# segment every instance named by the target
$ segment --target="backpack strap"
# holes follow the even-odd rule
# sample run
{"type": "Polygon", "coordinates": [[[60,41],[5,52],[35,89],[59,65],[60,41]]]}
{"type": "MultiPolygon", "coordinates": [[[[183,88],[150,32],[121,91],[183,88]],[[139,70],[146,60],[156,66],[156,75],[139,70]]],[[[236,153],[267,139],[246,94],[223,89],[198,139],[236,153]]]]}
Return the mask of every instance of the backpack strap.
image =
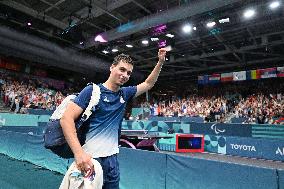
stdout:
{"type": "Polygon", "coordinates": [[[97,85],[93,83],[92,82],[93,88],[90,101],[89,102],[89,103],[82,116],[82,121],[86,121],[90,116],[92,113],[92,108],[98,104],[100,99],[101,92],[100,91],[100,87],[97,85]]]}
{"type": "Polygon", "coordinates": [[[54,120],[61,119],[61,118],[63,115],[64,111],[65,111],[67,106],[70,101],[75,99],[76,95],[72,94],[73,95],[68,95],[55,110],[52,114],[50,118],[50,120],[54,120]]]}

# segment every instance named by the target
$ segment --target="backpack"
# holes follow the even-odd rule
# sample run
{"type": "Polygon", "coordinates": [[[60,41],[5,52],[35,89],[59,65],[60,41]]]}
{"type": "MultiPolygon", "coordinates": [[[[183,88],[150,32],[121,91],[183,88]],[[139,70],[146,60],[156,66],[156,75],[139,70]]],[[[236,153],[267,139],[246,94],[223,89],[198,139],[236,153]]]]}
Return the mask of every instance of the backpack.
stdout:
{"type": "MultiPolygon", "coordinates": [[[[60,124],[60,120],[70,101],[74,100],[77,95],[69,95],[64,99],[51,116],[49,122],[48,122],[44,132],[44,147],[50,150],[57,155],[63,158],[73,158],[73,154],[71,149],[66,141],[60,124]]],[[[100,99],[100,89],[98,85],[92,83],[93,87],[91,98],[89,103],[87,107],[81,115],[75,122],[75,127],[77,132],[77,136],[79,140],[81,145],[85,144],[86,134],[88,130],[89,123],[88,119],[92,113],[92,108],[98,104],[100,99]]]]}

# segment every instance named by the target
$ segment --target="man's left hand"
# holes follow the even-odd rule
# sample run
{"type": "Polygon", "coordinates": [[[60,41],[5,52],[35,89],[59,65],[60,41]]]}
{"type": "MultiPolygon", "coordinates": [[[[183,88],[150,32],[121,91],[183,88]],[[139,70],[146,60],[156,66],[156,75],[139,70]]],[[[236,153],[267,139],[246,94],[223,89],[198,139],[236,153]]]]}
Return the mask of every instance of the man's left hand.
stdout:
{"type": "Polygon", "coordinates": [[[164,63],[166,56],[166,49],[165,48],[161,48],[161,50],[160,48],[158,53],[159,61],[159,62],[164,63]]]}

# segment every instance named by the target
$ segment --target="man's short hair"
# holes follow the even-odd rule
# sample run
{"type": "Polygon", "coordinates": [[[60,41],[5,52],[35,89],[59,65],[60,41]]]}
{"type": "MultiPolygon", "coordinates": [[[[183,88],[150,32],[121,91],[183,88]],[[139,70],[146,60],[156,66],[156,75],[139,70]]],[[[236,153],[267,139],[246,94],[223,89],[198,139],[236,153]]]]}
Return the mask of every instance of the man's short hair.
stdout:
{"type": "Polygon", "coordinates": [[[126,62],[124,63],[128,63],[132,65],[133,65],[133,63],[132,58],[128,55],[124,54],[121,54],[117,55],[114,59],[113,64],[116,65],[121,61],[126,62]]]}

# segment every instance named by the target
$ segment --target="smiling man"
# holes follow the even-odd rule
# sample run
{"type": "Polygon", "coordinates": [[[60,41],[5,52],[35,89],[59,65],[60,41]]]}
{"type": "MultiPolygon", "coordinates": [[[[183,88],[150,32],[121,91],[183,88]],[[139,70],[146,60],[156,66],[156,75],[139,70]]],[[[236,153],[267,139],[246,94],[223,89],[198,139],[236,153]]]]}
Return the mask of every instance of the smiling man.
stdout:
{"type": "Polygon", "coordinates": [[[92,92],[92,85],[85,87],[75,99],[74,102],[70,102],[60,121],[65,137],[73,153],[78,168],[83,172],[90,174],[94,171],[91,159],[94,158],[99,161],[103,169],[104,184],[102,189],[119,189],[119,180],[120,176],[117,155],[119,152],[118,144],[119,138],[119,132],[123,118],[125,108],[126,104],[131,98],[136,97],[151,89],[154,85],[158,77],[165,59],[166,53],[166,49],[159,49],[158,56],[158,62],[146,80],[137,86],[122,87],[129,79],[133,70],[133,64],[130,56],[122,54],[115,57],[113,63],[110,68],[110,74],[108,80],[102,84],[98,84],[101,92],[99,104],[93,108],[92,113],[89,119],[90,124],[86,136],[86,145],[81,146],[77,136],[74,122],[79,117],[89,104],[92,92]]]}

